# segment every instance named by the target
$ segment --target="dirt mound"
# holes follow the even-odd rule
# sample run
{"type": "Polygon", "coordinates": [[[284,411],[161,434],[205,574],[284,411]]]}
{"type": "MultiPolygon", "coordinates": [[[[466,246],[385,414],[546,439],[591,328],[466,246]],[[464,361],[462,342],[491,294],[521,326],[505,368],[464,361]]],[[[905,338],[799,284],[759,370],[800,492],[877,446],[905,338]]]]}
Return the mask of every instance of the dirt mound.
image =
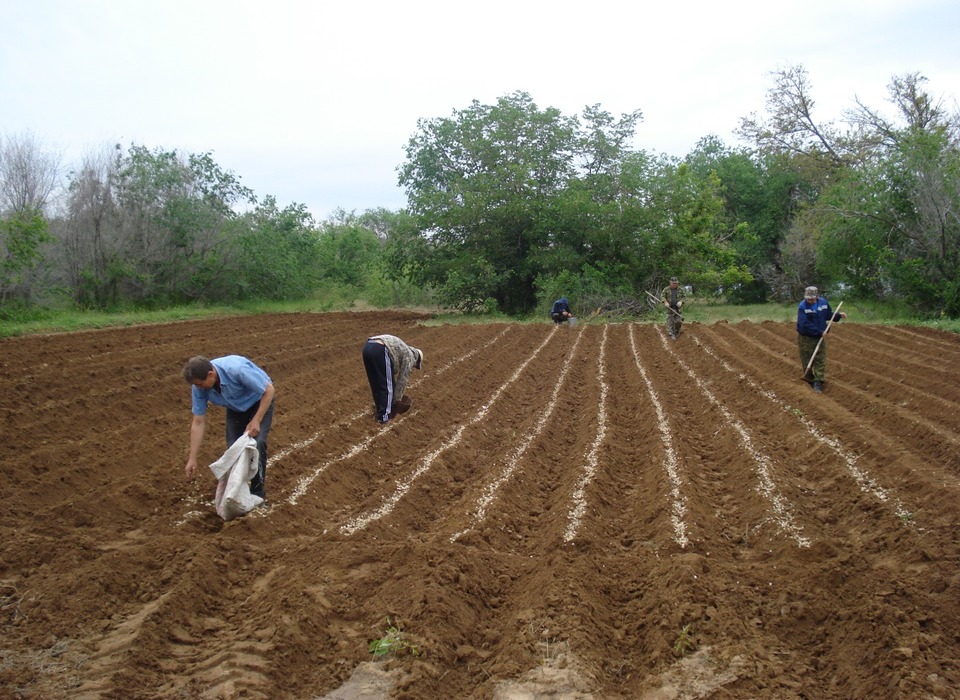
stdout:
{"type": "MultiPolygon", "coordinates": [[[[960,697],[960,338],[932,331],[844,324],[830,335],[825,392],[816,395],[802,379],[794,332],[788,324],[688,324],[676,343],[654,325],[509,325],[421,326],[417,314],[275,314],[0,341],[5,390],[2,465],[8,485],[0,514],[0,698],[431,698],[960,697]],[[246,354],[270,374],[278,390],[264,507],[226,524],[212,511],[213,475],[183,480],[191,407],[179,370],[188,356],[246,354]],[[412,409],[384,426],[376,425],[360,352],[367,336],[388,331],[427,351],[430,365],[411,376],[412,409]]],[[[223,450],[223,411],[212,407],[200,462],[211,463],[223,450]]]]}

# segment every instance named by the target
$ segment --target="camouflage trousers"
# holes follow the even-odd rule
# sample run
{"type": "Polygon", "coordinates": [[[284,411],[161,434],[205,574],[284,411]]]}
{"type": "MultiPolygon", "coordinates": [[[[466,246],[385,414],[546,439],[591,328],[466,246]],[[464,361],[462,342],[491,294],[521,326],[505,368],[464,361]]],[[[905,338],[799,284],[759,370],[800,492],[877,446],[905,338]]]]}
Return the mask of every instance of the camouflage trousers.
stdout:
{"type": "MultiPolygon", "coordinates": [[[[808,381],[824,381],[825,374],[826,354],[826,340],[824,339],[820,346],[810,370],[806,373],[804,378],[808,381]]],[[[820,339],[801,335],[798,334],[798,344],[800,359],[804,369],[807,367],[820,339]]]]}
{"type": "Polygon", "coordinates": [[[682,324],[682,319],[671,311],[667,311],[666,318],[666,325],[668,333],[672,336],[678,336],[680,332],[682,324]]]}

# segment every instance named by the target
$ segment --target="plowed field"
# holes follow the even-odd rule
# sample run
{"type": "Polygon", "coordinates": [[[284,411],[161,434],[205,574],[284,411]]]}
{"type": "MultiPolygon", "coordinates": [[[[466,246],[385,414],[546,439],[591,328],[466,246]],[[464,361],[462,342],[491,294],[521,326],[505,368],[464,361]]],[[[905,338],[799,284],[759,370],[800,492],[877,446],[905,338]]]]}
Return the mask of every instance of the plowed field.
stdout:
{"type": "MultiPolygon", "coordinates": [[[[960,679],[960,337],[933,331],[842,323],[830,335],[826,391],[817,396],[801,378],[794,331],[789,323],[687,325],[676,343],[668,339],[661,324],[421,326],[414,314],[280,314],[12,339],[0,342],[3,500],[0,515],[0,694],[12,698],[807,698],[959,698],[960,679]],[[278,387],[264,507],[225,524],[213,511],[214,479],[208,470],[191,482],[184,479],[190,417],[189,391],[179,372],[189,355],[245,354],[265,369],[278,387]],[[392,332],[425,351],[424,369],[411,375],[412,410],[383,427],[376,424],[359,350],[367,335],[392,332]],[[394,652],[377,659],[367,649],[393,626],[402,634],[394,652]]],[[[213,462],[224,449],[222,409],[211,407],[200,463],[213,462]]]]}

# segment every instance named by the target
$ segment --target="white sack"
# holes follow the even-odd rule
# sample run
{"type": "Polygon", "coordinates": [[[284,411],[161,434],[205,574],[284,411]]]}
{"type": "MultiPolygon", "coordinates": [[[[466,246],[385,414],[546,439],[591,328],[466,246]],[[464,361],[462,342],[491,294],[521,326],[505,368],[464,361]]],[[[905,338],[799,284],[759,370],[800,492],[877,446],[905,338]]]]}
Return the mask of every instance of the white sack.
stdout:
{"type": "Polygon", "coordinates": [[[256,440],[245,433],[236,440],[216,462],[209,465],[218,482],[215,500],[216,513],[226,521],[248,513],[262,503],[264,499],[250,493],[250,480],[257,474],[259,457],[256,440]]]}

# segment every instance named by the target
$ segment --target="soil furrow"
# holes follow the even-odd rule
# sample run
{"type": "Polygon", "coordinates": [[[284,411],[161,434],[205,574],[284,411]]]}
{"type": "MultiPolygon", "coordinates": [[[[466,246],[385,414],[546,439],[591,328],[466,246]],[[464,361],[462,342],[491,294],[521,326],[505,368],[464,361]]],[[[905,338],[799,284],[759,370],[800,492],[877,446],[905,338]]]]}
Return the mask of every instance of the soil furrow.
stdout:
{"type": "MultiPolygon", "coordinates": [[[[953,698],[960,684],[960,546],[958,381],[960,340],[929,329],[843,325],[829,347],[827,391],[817,396],[801,378],[792,324],[687,324],[677,342],[666,340],[661,324],[534,324],[420,325],[424,315],[367,312],[218,319],[0,341],[0,365],[13,380],[1,411],[9,428],[0,455],[10,485],[0,517],[0,684],[13,697],[236,697],[302,700],[335,694],[355,672],[390,698],[679,697],[953,698]],[[226,523],[212,511],[213,480],[208,473],[184,483],[190,394],[178,370],[196,352],[247,354],[267,368],[278,389],[265,507],[226,523]],[[374,424],[359,350],[366,336],[393,332],[426,351],[425,369],[411,377],[412,410],[384,428],[374,424]],[[372,640],[395,643],[385,658],[369,653],[372,640]],[[390,509],[344,533],[388,502],[390,509]]],[[[213,461],[223,448],[223,411],[211,410],[201,462],[213,461]]]]}

